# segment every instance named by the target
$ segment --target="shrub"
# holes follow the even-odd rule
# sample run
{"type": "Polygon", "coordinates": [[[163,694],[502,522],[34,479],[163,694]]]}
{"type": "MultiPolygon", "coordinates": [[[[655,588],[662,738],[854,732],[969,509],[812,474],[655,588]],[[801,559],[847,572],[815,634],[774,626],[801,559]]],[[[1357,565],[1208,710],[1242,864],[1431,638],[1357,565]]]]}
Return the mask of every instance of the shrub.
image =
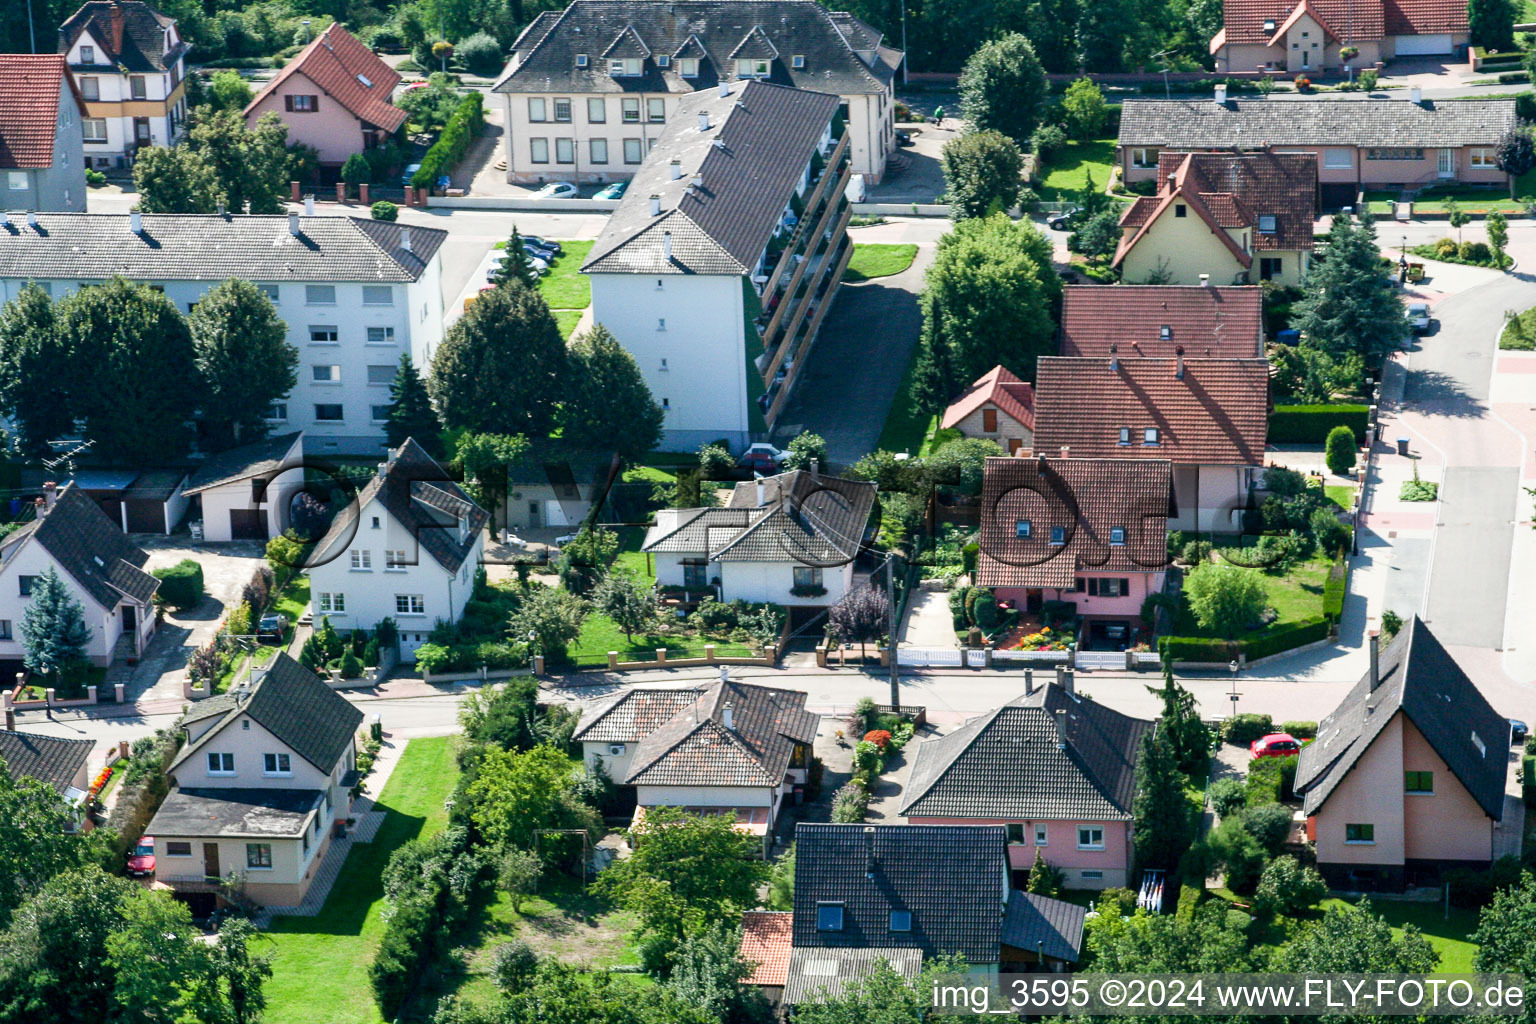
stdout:
{"type": "Polygon", "coordinates": [[[1348,426],[1340,425],[1332,428],[1326,436],[1325,445],[1325,460],[1329,470],[1336,475],[1346,475],[1352,470],[1355,464],[1357,453],[1356,435],[1348,426]]]}
{"type": "Polygon", "coordinates": [[[1442,238],[1434,243],[1434,249],[1436,256],[1442,259],[1453,259],[1458,257],[1459,251],[1459,247],[1455,240],[1448,238],[1442,238]]]}
{"type": "Polygon", "coordinates": [[[363,676],[363,666],[357,655],[349,649],[344,654],[340,662],[339,670],[342,679],[355,679],[363,676]]]}
{"type": "Polygon", "coordinates": [[[695,623],[701,630],[713,632],[737,628],[739,619],[739,610],[734,603],[722,603],[711,597],[707,597],[699,603],[692,617],[695,623]]]}
{"type": "Polygon", "coordinates": [[[1094,909],[1102,915],[1111,915],[1121,917],[1133,916],[1137,908],[1137,893],[1123,887],[1112,887],[1101,891],[1095,900],[1094,909]]]}
{"type": "Polygon", "coordinates": [[[863,776],[872,780],[874,776],[879,774],[884,764],[884,755],[881,747],[872,741],[864,740],[856,744],[852,759],[852,766],[856,776],[863,776]]]}
{"type": "Polygon", "coordinates": [[[1357,443],[1363,444],[1366,437],[1368,418],[1368,407],[1364,405],[1334,404],[1330,405],[1292,405],[1276,407],[1269,417],[1268,440],[1270,444],[1287,443],[1325,444],[1329,431],[1338,426],[1348,426],[1353,432],[1357,443]]]}
{"type": "Polygon", "coordinates": [[[87,168],[85,174],[88,186],[97,187],[105,185],[107,179],[103,172],[93,169],[87,168]]]}
{"type": "Polygon", "coordinates": [[[997,627],[1000,617],[995,597],[990,590],[983,589],[981,593],[975,600],[973,610],[976,625],[984,630],[989,631],[997,627]]]}
{"type": "Polygon", "coordinates": [[[199,563],[190,559],[185,559],[175,565],[154,570],[151,574],[162,581],[156,595],[158,601],[177,609],[185,609],[194,606],[201,601],[204,595],[204,580],[203,571],[199,563]]]}
{"type": "Polygon", "coordinates": [[[1309,486],[1306,476],[1298,471],[1285,467],[1273,467],[1266,470],[1263,477],[1263,488],[1272,495],[1282,498],[1289,498],[1306,492],[1309,486]]]}
{"type": "Polygon", "coordinates": [[[1520,880],[1521,868],[1519,860],[1512,856],[1504,856],[1493,862],[1490,868],[1485,870],[1457,869],[1446,872],[1442,878],[1449,887],[1451,903],[1459,907],[1470,908],[1481,908],[1490,904],[1496,891],[1518,884],[1520,880]]]}
{"type": "Polygon", "coordinates": [[[1065,131],[1061,126],[1053,124],[1042,124],[1035,129],[1030,138],[1030,147],[1039,159],[1043,159],[1062,147],[1067,142],[1067,136],[1065,131]]]}
{"type": "Polygon", "coordinates": [[[1179,554],[1180,560],[1189,565],[1197,565],[1208,561],[1212,548],[1211,542],[1203,540],[1191,540],[1185,544],[1179,554]]]}
{"type": "Polygon", "coordinates": [[[1209,791],[1209,797],[1213,808],[1220,818],[1225,818],[1246,807],[1246,796],[1243,781],[1231,778],[1223,778],[1211,784],[1209,791]]]}
{"type": "Polygon", "coordinates": [[[1298,758],[1295,754],[1282,757],[1269,757],[1251,761],[1247,783],[1247,803],[1252,809],[1294,798],[1293,786],[1298,758]]]}
{"type": "Polygon", "coordinates": [[[1283,847],[1291,829],[1292,815],[1290,809],[1278,802],[1264,805],[1247,807],[1240,816],[1243,826],[1266,851],[1274,855],[1283,847]]]}
{"type": "Polygon", "coordinates": [[[392,202],[385,200],[381,200],[372,204],[370,211],[372,219],[388,222],[395,222],[398,217],[398,206],[392,202]]]}
{"type": "Polygon", "coordinates": [[[1302,866],[1294,857],[1282,856],[1274,859],[1264,869],[1254,893],[1254,909],[1262,915],[1288,915],[1315,906],[1327,893],[1326,883],[1314,868],[1302,866]]]}
{"type": "Polygon", "coordinates": [[[883,752],[892,739],[892,733],[884,729],[870,730],[863,738],[863,742],[872,743],[883,752]]]}
{"type": "Polygon", "coordinates": [[[472,139],[480,130],[483,123],[483,94],[475,90],[464,96],[437,140],[423,156],[420,167],[410,182],[415,188],[428,188],[434,186],[439,176],[448,174],[465,155],[472,139]]]}
{"type": "Polygon", "coordinates": [[[498,987],[505,993],[512,994],[522,989],[535,973],[539,964],[539,956],[526,941],[518,940],[500,944],[492,950],[492,975],[498,987]]]}
{"type": "Polygon", "coordinates": [[[1323,593],[1323,610],[1325,618],[1332,622],[1338,622],[1341,618],[1347,589],[1348,573],[1347,563],[1341,560],[1331,566],[1328,579],[1325,581],[1323,593]]]}
{"type": "Polygon", "coordinates": [[[1460,244],[1458,251],[1458,256],[1462,261],[1470,263],[1487,263],[1492,261],[1492,254],[1487,244],[1480,241],[1467,241],[1460,244]]]}
{"type": "Polygon", "coordinates": [[[471,73],[483,77],[493,76],[502,69],[503,61],[502,49],[494,37],[484,32],[478,32],[459,41],[455,51],[458,58],[471,73]]]}
{"type": "Polygon", "coordinates": [[[1266,861],[1265,853],[1237,816],[1222,822],[1210,835],[1204,844],[1205,871],[1218,866],[1224,870],[1228,888],[1239,893],[1251,893],[1257,884],[1266,861]]]}
{"type": "Polygon", "coordinates": [[[857,823],[863,821],[868,803],[868,793],[864,787],[855,782],[849,782],[839,789],[834,796],[831,817],[833,823],[857,823]]]}
{"type": "Polygon", "coordinates": [[[1228,718],[1221,724],[1221,739],[1230,744],[1246,747],[1255,740],[1274,731],[1272,717],[1267,714],[1243,713],[1228,718]]]}
{"type": "Polygon", "coordinates": [[[1293,720],[1280,723],[1280,731],[1287,733],[1299,740],[1314,739],[1317,733],[1318,723],[1314,721],[1293,720]]]}
{"type": "Polygon", "coordinates": [[[1337,514],[1331,508],[1324,506],[1313,510],[1309,525],[1313,535],[1324,552],[1330,555],[1336,554],[1348,544],[1350,536],[1350,529],[1339,521],[1337,514]]]}

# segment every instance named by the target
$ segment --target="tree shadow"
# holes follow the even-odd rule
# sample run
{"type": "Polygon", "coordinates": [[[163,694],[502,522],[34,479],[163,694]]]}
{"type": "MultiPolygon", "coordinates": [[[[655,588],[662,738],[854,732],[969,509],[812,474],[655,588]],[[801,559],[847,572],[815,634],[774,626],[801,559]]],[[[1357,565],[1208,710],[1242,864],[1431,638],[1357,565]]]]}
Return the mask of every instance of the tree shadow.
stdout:
{"type": "Polygon", "coordinates": [[[1410,369],[1406,376],[1402,405],[1423,413],[1466,419],[1480,418],[1486,410],[1486,404],[1468,393],[1461,381],[1449,374],[1440,371],[1425,369],[1410,369]]]}

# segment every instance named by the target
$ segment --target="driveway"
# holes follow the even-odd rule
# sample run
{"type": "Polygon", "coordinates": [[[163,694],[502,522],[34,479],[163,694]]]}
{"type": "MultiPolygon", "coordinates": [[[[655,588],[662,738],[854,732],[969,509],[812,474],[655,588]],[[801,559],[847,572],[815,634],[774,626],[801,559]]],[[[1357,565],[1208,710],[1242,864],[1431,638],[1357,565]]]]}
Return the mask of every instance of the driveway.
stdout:
{"type": "Polygon", "coordinates": [[[889,157],[886,175],[880,184],[871,186],[868,191],[868,201],[878,203],[933,203],[946,192],[941,163],[942,149],[947,142],[958,136],[961,123],[957,118],[947,118],[945,129],[936,128],[932,122],[901,124],[896,127],[911,134],[912,146],[899,148],[889,157]]]}
{"type": "Polygon", "coordinates": [[[900,631],[899,646],[922,648],[954,648],[956,641],[953,623],[954,619],[948,604],[949,592],[923,589],[917,591],[909,605],[900,631]]]}

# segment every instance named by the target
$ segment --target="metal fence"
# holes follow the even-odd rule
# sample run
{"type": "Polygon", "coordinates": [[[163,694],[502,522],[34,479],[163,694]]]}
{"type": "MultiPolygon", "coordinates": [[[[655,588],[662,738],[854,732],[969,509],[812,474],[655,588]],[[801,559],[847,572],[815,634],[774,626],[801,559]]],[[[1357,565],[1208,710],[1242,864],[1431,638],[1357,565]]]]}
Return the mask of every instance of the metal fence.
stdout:
{"type": "Polygon", "coordinates": [[[955,649],[898,648],[897,655],[898,665],[912,667],[962,667],[963,651],[955,649]]]}

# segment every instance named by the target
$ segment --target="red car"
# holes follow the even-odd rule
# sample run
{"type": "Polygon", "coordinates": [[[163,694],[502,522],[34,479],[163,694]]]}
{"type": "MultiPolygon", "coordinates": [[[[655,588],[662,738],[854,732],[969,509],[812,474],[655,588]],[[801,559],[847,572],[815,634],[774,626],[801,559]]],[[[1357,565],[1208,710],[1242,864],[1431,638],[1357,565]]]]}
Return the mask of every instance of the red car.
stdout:
{"type": "Polygon", "coordinates": [[[1300,751],[1301,745],[1299,741],[1288,733],[1277,733],[1264,736],[1252,742],[1250,746],[1250,752],[1253,758],[1268,757],[1281,757],[1296,754],[1300,751]]]}
{"type": "Polygon", "coordinates": [[[127,865],[129,874],[133,876],[152,876],[155,872],[156,863],[155,852],[155,840],[153,836],[146,835],[141,838],[128,856],[127,865]]]}

